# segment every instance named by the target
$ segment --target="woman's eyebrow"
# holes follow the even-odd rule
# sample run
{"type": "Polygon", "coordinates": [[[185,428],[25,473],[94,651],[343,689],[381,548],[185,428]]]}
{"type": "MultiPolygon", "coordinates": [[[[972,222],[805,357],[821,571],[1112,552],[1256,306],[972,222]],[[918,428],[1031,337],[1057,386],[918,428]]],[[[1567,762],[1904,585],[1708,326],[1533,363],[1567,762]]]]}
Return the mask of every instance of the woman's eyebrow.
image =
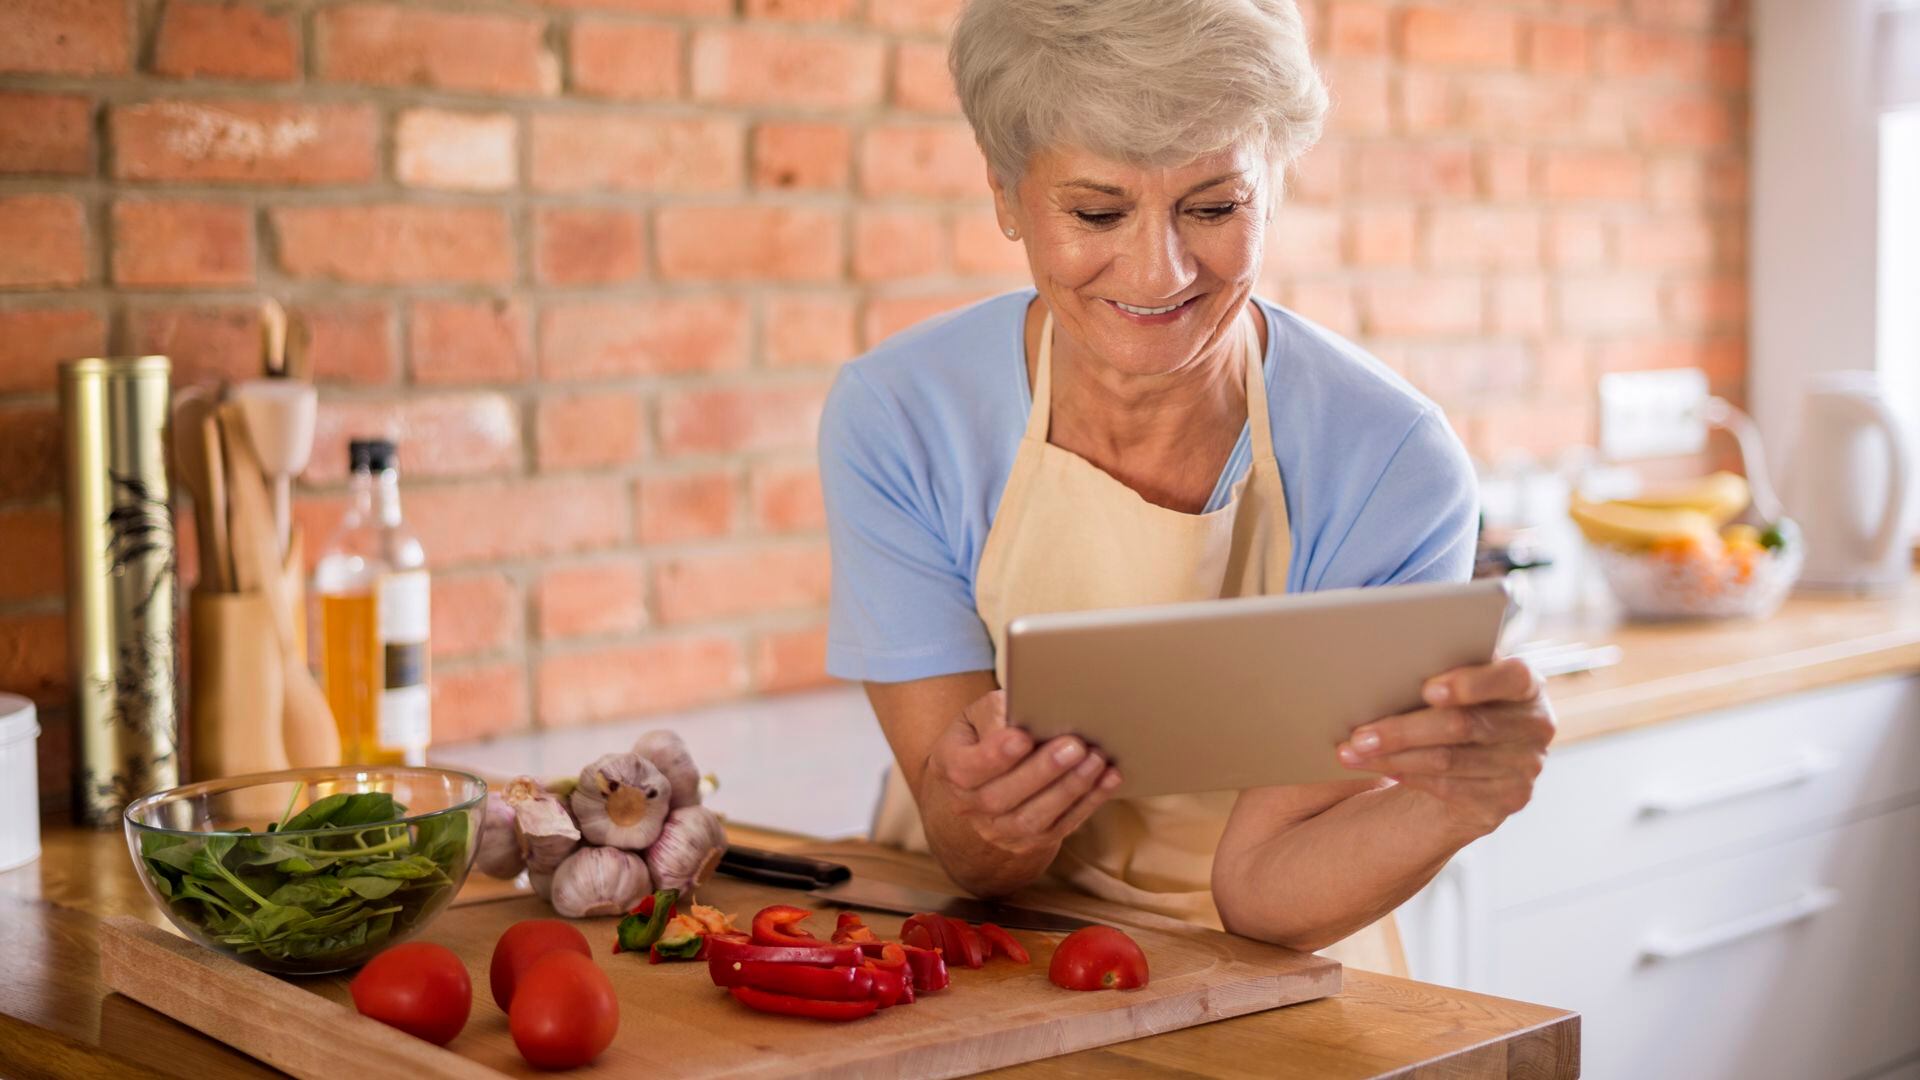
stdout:
{"type": "MultiPolygon", "coordinates": [[[[1085,178],[1077,178],[1063,182],[1057,186],[1062,187],[1081,188],[1117,197],[1125,197],[1128,193],[1125,189],[1085,178]]],[[[1226,181],[1238,178],[1243,174],[1237,170],[1204,181],[1189,188],[1181,197],[1185,197],[1207,189],[1226,181]]]]}

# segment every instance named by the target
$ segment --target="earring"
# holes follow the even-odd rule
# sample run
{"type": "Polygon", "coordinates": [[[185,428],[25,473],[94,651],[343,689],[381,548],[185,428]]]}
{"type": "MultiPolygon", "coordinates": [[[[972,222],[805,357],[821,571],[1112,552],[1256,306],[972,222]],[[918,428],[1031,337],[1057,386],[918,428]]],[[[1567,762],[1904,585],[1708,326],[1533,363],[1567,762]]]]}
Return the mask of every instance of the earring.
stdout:
{"type": "Polygon", "coordinates": [[[1006,236],[1010,239],[1017,239],[1018,235],[1017,228],[1009,227],[1004,230],[1006,236]]]}

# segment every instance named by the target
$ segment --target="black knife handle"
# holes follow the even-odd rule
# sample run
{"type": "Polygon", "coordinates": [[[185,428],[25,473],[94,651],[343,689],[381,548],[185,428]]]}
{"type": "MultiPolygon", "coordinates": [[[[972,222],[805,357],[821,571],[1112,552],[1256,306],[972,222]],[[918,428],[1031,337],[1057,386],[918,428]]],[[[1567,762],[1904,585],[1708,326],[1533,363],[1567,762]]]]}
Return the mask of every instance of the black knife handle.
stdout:
{"type": "Polygon", "coordinates": [[[734,877],[787,888],[812,889],[840,883],[850,879],[852,875],[848,866],[827,861],[739,845],[729,845],[718,865],[718,871],[734,877]]]}

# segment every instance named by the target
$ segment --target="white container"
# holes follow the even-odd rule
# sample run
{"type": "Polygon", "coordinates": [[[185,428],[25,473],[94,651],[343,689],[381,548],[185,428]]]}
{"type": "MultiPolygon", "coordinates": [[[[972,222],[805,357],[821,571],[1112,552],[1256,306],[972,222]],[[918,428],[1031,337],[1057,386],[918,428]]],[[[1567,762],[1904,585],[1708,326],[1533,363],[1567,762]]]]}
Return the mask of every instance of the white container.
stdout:
{"type": "Polygon", "coordinates": [[[37,738],[39,731],[35,707],[30,700],[14,695],[0,694],[0,871],[10,870],[32,862],[40,856],[39,799],[37,780],[37,738]]]}

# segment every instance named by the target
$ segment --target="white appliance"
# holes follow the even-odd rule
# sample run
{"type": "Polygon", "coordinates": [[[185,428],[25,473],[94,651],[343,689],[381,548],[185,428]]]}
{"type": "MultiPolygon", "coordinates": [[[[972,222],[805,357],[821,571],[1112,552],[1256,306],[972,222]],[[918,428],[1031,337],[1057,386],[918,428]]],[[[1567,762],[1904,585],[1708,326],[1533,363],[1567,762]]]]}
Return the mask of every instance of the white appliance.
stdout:
{"type": "Polygon", "coordinates": [[[1911,573],[1907,526],[1911,461],[1910,441],[1871,370],[1815,374],[1806,384],[1799,441],[1788,474],[1786,508],[1802,527],[1807,558],[1800,583],[1804,587],[1874,592],[1892,591],[1905,584],[1911,573]]]}

